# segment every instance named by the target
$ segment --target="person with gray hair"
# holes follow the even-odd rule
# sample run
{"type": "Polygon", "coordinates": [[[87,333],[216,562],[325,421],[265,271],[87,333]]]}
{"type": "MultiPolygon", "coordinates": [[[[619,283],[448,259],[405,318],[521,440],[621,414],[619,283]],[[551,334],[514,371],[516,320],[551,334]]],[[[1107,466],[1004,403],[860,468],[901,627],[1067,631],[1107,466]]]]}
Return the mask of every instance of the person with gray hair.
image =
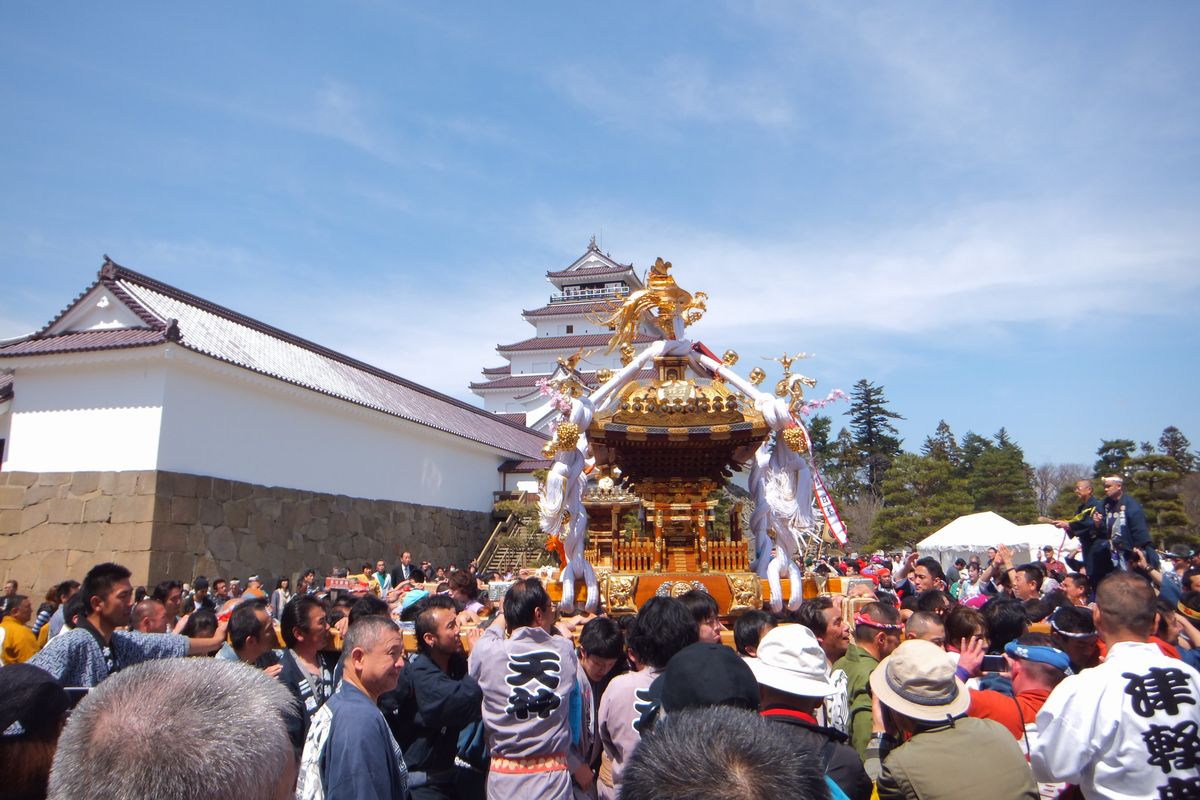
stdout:
{"type": "Polygon", "coordinates": [[[51,800],[170,798],[174,800],[214,800],[233,797],[251,800],[273,800],[292,796],[296,773],[295,749],[287,734],[287,718],[298,712],[288,689],[247,665],[210,659],[166,659],[130,666],[100,684],[76,707],[60,737],[50,776],[48,796],[51,800]]]}
{"type": "Polygon", "coordinates": [[[794,742],[780,735],[776,727],[753,711],[729,706],[684,709],[669,715],[644,736],[625,768],[619,800],[713,800],[737,797],[746,800],[778,800],[789,797],[825,800],[830,797],[817,752],[809,749],[797,749],[794,742]]]}
{"type": "Polygon", "coordinates": [[[302,800],[361,800],[365,798],[404,800],[409,796],[409,778],[402,752],[378,706],[380,696],[395,689],[404,663],[404,644],[399,628],[389,617],[370,615],[359,619],[349,626],[343,642],[343,680],[338,690],[312,717],[301,761],[296,796],[302,800]]]}

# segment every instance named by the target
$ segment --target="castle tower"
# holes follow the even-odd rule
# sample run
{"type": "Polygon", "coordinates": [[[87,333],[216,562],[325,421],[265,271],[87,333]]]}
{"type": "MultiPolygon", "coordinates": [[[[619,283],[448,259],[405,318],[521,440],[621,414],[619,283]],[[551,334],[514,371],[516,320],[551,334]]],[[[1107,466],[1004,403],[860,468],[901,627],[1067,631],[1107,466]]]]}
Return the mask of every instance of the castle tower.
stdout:
{"type": "MultiPolygon", "coordinates": [[[[621,264],[600,250],[593,236],[586,251],[564,270],[546,272],[546,279],[554,287],[546,304],[522,313],[523,319],[536,329],[532,337],[509,344],[497,345],[496,350],[507,364],[482,369],[483,380],[469,384],[471,391],[483,399],[484,409],[537,429],[544,429],[552,416],[537,384],[541,378],[575,383],[589,390],[598,386],[597,370],[621,368],[620,353],[604,353],[612,331],[594,320],[608,310],[613,302],[619,303],[631,292],[643,288],[643,283],[631,264],[621,264]]],[[[639,351],[653,339],[648,335],[634,343],[639,351]]]]}

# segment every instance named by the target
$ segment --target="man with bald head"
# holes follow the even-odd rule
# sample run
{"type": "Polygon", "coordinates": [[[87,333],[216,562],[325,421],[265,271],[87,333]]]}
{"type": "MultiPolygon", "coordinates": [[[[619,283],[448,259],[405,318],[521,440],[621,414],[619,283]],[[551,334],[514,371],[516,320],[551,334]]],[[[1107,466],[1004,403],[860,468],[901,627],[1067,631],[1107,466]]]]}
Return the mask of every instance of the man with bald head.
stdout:
{"type": "Polygon", "coordinates": [[[164,604],[157,600],[147,598],[135,604],[130,614],[130,630],[145,633],[166,633],[168,629],[168,613],[164,604]]]}
{"type": "Polygon", "coordinates": [[[1182,661],[1165,655],[1150,640],[1157,624],[1156,593],[1149,582],[1136,573],[1122,572],[1110,576],[1099,585],[1092,620],[1107,646],[1107,656],[1101,664],[1064,679],[1050,695],[1037,715],[1038,738],[1032,745],[1030,763],[1039,782],[1060,781],[1078,785],[1086,798],[1171,797],[1196,797],[1200,792],[1200,762],[1196,757],[1196,727],[1200,717],[1200,673],[1182,661]]]}
{"type": "Polygon", "coordinates": [[[1112,571],[1111,555],[1107,538],[1107,532],[1097,520],[1095,515],[1104,513],[1101,502],[1093,496],[1093,488],[1091,480],[1081,479],[1076,482],[1074,492],[1079,501],[1075,515],[1069,519],[1057,520],[1052,522],[1069,536],[1079,540],[1084,569],[1094,586],[1112,571]]]}

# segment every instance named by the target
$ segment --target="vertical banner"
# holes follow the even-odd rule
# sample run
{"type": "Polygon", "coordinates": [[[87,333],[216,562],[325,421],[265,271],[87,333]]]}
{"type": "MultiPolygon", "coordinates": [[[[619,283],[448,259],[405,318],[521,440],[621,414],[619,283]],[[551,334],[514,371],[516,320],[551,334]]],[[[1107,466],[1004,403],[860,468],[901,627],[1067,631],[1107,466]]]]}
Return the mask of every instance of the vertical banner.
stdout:
{"type": "Polygon", "coordinates": [[[814,492],[819,504],[822,513],[831,531],[842,545],[848,544],[847,532],[844,524],[840,518],[831,498],[828,493],[818,472],[814,466],[813,471],[813,478],[814,492]]]}

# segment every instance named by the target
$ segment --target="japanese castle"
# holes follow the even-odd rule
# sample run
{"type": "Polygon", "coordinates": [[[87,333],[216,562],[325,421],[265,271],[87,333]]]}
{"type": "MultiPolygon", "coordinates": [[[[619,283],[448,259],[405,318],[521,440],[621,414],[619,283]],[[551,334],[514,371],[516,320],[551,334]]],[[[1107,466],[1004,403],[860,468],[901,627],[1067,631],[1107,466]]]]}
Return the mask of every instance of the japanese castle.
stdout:
{"type": "MultiPolygon", "coordinates": [[[[606,371],[620,369],[622,362],[620,352],[605,353],[611,334],[611,328],[599,320],[633,291],[643,288],[643,281],[635,272],[632,264],[621,264],[602,252],[592,237],[586,251],[565,269],[545,273],[553,289],[545,304],[522,313],[524,320],[536,329],[531,337],[509,344],[498,345],[495,350],[508,363],[482,369],[483,380],[469,384],[471,391],[483,399],[485,410],[538,430],[545,430],[555,413],[539,386],[539,381],[549,380],[569,389],[589,391],[601,383],[606,371]]],[[[654,338],[644,334],[633,344],[638,352],[654,338]]]]}

